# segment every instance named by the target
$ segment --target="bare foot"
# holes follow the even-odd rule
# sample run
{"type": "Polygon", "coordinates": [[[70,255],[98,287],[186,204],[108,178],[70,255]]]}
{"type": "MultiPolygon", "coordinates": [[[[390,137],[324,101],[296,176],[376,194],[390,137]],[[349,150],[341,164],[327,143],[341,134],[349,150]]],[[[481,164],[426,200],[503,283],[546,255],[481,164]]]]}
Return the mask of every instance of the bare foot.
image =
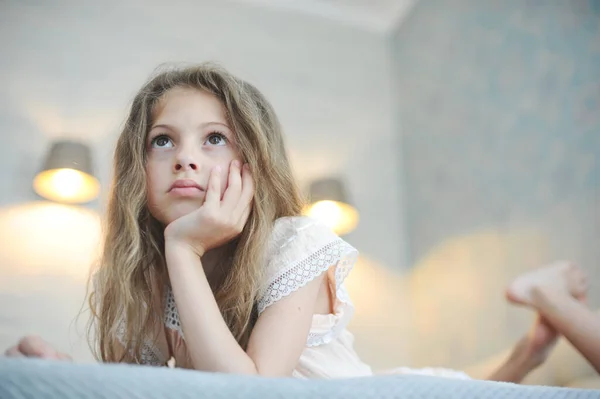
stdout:
{"type": "Polygon", "coordinates": [[[506,293],[507,299],[511,302],[522,305],[535,307],[535,297],[539,294],[552,294],[550,295],[565,294],[576,298],[584,302],[588,287],[587,278],[581,269],[573,263],[565,262],[557,262],[524,274],[516,278],[508,287],[506,293]]]}

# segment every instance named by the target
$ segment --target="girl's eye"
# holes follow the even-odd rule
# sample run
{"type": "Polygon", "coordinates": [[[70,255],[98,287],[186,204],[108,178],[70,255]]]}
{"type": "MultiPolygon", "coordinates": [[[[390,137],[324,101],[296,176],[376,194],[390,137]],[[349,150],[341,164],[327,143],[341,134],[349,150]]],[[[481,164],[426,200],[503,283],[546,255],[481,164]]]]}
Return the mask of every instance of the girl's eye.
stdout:
{"type": "Polygon", "coordinates": [[[165,135],[159,135],[152,140],[151,143],[152,148],[168,148],[173,147],[173,143],[171,139],[167,136],[165,135]]]}
{"type": "Polygon", "coordinates": [[[206,143],[207,143],[214,146],[220,146],[225,145],[227,144],[227,140],[225,136],[223,134],[219,133],[213,133],[211,134],[210,134],[206,141],[206,143]]]}

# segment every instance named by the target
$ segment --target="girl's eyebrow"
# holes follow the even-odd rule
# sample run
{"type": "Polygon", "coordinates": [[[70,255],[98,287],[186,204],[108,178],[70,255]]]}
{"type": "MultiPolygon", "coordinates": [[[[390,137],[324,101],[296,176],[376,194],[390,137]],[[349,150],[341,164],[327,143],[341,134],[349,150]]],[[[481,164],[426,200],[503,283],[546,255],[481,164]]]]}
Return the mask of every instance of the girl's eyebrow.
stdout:
{"type": "MultiPolygon", "coordinates": [[[[214,121],[210,121],[212,122],[206,122],[199,125],[198,128],[201,129],[205,128],[211,125],[220,125],[230,130],[232,129],[226,124],[221,122],[214,121]]],[[[173,126],[167,123],[162,123],[158,124],[152,125],[151,129],[160,128],[164,128],[170,130],[174,130],[173,126]]]]}

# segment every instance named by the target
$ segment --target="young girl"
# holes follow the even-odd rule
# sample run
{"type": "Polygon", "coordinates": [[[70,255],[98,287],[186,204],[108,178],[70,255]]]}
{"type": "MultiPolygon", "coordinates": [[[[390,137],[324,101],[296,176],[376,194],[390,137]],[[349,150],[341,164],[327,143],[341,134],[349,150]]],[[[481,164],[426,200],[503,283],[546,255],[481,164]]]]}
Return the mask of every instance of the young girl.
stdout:
{"type": "MultiPolygon", "coordinates": [[[[305,378],[334,378],[373,375],[372,369],[361,361],[353,349],[353,338],[346,328],[354,309],[343,283],[356,261],[358,251],[317,221],[301,216],[304,204],[292,175],[279,123],[270,104],[256,88],[213,65],[203,65],[165,71],[150,80],[137,94],[116,148],[114,178],[107,215],[108,219],[102,260],[94,278],[94,290],[90,296],[98,357],[103,362],[124,362],[190,368],[205,371],[305,378]]],[[[554,333],[539,321],[534,334],[523,339],[505,365],[490,378],[517,382],[543,359],[541,355],[554,339],[554,333]]],[[[7,354],[67,358],[38,338],[26,337],[7,354]]],[[[397,369],[394,373],[411,372],[464,377],[461,373],[442,370],[397,369]]]]}

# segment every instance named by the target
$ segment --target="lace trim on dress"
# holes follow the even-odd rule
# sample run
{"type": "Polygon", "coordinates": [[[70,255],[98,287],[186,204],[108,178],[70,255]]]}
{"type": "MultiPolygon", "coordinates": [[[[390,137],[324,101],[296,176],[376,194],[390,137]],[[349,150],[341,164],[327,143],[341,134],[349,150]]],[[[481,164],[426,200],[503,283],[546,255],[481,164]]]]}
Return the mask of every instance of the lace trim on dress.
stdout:
{"type": "MultiPolygon", "coordinates": [[[[139,364],[145,365],[156,366],[162,366],[165,364],[166,360],[163,355],[153,343],[146,339],[142,345],[139,362],[139,364]]],[[[124,319],[119,324],[117,331],[117,337],[120,343],[126,348],[126,344],[124,340],[125,334],[126,332],[124,319]]]]}
{"type": "Polygon", "coordinates": [[[354,309],[343,282],[355,264],[359,253],[342,239],[336,237],[336,239],[289,268],[284,269],[276,275],[268,285],[258,304],[259,314],[275,302],[301,288],[334,265],[335,271],[336,296],[342,307],[344,314],[331,329],[325,332],[310,332],[307,338],[307,346],[318,346],[331,342],[346,326],[352,316],[354,309]]]}
{"type": "Polygon", "coordinates": [[[174,330],[183,338],[184,337],[178,312],[176,304],[172,290],[170,287],[166,287],[166,292],[164,316],[164,322],[167,328],[174,330]]]}
{"type": "Polygon", "coordinates": [[[334,241],[329,243],[306,258],[298,262],[294,265],[281,271],[270,281],[265,292],[261,297],[258,303],[258,311],[260,315],[266,308],[284,297],[289,295],[305,285],[324,272],[326,272],[332,265],[336,266],[335,274],[336,286],[336,293],[340,301],[345,302],[349,302],[348,296],[342,285],[343,281],[352,268],[356,260],[357,256],[356,250],[344,241],[338,238],[334,241]]]}

